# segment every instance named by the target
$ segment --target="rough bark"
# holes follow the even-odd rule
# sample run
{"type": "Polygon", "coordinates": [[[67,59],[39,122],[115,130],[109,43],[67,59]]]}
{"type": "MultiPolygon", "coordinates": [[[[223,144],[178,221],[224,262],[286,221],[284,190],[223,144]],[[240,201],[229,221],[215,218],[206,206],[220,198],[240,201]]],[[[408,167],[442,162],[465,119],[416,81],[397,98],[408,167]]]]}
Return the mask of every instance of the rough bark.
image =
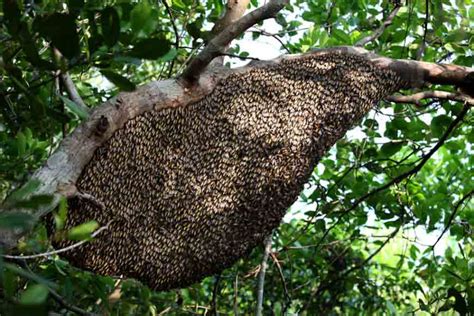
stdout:
{"type": "Polygon", "coordinates": [[[201,53],[195,57],[184,71],[181,77],[184,84],[193,84],[198,80],[199,76],[214,58],[219,56],[224,53],[226,48],[230,42],[254,25],[266,19],[274,17],[289,1],[287,0],[272,0],[265,5],[249,13],[227,27],[210,41],[201,53]]]}
{"type": "Polygon", "coordinates": [[[226,7],[226,11],[224,15],[214,26],[211,33],[216,35],[220,33],[228,26],[236,22],[245,12],[250,0],[228,0],[226,7]]]}

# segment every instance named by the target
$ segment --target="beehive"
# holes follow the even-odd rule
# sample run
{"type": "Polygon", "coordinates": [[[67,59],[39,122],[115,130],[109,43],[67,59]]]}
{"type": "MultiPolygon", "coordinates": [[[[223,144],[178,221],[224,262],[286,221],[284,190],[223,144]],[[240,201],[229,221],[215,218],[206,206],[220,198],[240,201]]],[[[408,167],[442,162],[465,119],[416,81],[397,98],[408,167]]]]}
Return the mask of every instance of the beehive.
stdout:
{"type": "MultiPolygon", "coordinates": [[[[295,201],[318,160],[357,121],[382,98],[400,87],[400,79],[394,73],[379,69],[363,58],[344,54],[327,54],[296,59],[259,67],[227,77],[203,100],[185,107],[148,112],[128,122],[97,150],[78,181],[78,188],[104,202],[105,210],[86,200],[71,200],[66,228],[94,219],[103,225],[112,220],[110,227],[94,241],[64,254],[74,265],[102,274],[117,275],[139,279],[154,289],[161,290],[187,286],[230,266],[238,259],[246,255],[256,246],[279,224],[288,207],[295,201]]],[[[68,246],[69,241],[57,242],[57,247],[68,246]]]]}

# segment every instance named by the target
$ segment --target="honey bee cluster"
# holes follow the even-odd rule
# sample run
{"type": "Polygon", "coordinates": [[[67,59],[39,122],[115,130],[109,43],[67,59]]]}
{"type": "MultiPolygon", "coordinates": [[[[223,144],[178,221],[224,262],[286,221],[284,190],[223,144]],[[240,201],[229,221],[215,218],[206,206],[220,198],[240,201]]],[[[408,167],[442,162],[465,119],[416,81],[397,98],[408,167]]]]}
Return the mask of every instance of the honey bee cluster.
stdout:
{"type": "MultiPolygon", "coordinates": [[[[129,121],[96,151],[77,183],[79,190],[93,196],[104,204],[105,208],[83,199],[70,200],[66,229],[93,219],[104,225],[110,222],[110,226],[93,241],[64,254],[74,265],[99,273],[137,278],[158,291],[187,286],[230,266],[238,259],[246,255],[278,226],[288,207],[295,201],[317,162],[334,143],[381,99],[401,87],[400,77],[389,71],[379,69],[363,58],[344,54],[328,54],[287,60],[279,63],[257,67],[227,77],[204,99],[188,106],[147,112],[129,121]]],[[[68,246],[70,241],[60,241],[55,246],[68,246]]]]}

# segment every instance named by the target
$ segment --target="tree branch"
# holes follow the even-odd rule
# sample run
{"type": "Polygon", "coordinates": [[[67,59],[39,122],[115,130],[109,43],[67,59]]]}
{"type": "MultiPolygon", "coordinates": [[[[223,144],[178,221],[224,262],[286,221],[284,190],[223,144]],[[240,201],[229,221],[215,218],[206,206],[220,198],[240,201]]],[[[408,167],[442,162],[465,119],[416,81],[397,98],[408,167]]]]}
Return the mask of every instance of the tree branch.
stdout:
{"type": "Polygon", "coordinates": [[[275,264],[278,270],[283,287],[285,299],[285,304],[284,302],[283,307],[282,314],[285,315],[286,311],[289,305],[291,305],[291,297],[289,294],[285,278],[283,273],[282,268],[278,259],[274,253],[270,252],[270,256],[273,261],[275,264]]]}
{"type": "Polygon", "coordinates": [[[233,58],[238,58],[242,60],[254,60],[258,61],[261,59],[253,57],[249,56],[247,56],[245,57],[233,54],[226,53],[222,53],[221,56],[225,56],[233,58]]]}
{"type": "Polygon", "coordinates": [[[76,306],[72,305],[67,302],[54,290],[49,287],[48,288],[49,292],[55,301],[64,308],[75,313],[79,315],[86,316],[97,316],[98,314],[88,312],[76,306]]]}
{"type": "Polygon", "coordinates": [[[289,0],[271,0],[265,5],[249,13],[227,27],[212,39],[208,44],[191,62],[184,71],[180,78],[187,83],[195,84],[204,70],[214,58],[224,53],[227,45],[234,39],[254,25],[262,21],[273,17],[287,4],[289,0]]]}
{"type": "Polygon", "coordinates": [[[377,39],[382,35],[386,28],[392,24],[394,19],[401,7],[402,7],[400,3],[396,3],[394,8],[387,18],[377,30],[370,35],[362,39],[355,43],[356,48],[357,47],[361,47],[377,39]]]}
{"type": "Polygon", "coordinates": [[[387,101],[399,103],[411,103],[419,106],[421,105],[420,101],[424,99],[441,99],[450,100],[469,103],[470,105],[474,105],[474,98],[462,93],[455,93],[444,91],[425,91],[417,93],[410,95],[393,95],[386,98],[387,101]]]}
{"type": "MultiPolygon", "coordinates": [[[[47,252],[31,255],[2,255],[3,258],[10,259],[22,260],[31,259],[35,259],[43,257],[47,257],[53,255],[69,251],[84,244],[85,243],[91,241],[88,239],[86,240],[82,240],[69,246],[59,249],[47,252]]],[[[108,224],[99,228],[91,234],[91,238],[94,238],[109,227],[110,223],[110,221],[108,224]]]]}
{"type": "Polygon", "coordinates": [[[223,17],[217,21],[211,31],[212,35],[217,35],[223,31],[227,27],[235,22],[242,17],[246,10],[250,0],[227,0],[226,11],[223,17]]]}
{"type": "Polygon", "coordinates": [[[439,237],[438,237],[436,241],[430,248],[434,249],[443,236],[447,231],[451,225],[460,207],[474,195],[474,190],[472,190],[469,192],[455,204],[454,209],[450,216],[446,225],[439,237]]]}
{"type": "MultiPolygon", "coordinates": [[[[180,45],[180,37],[179,32],[177,28],[176,23],[170,8],[166,0],[162,0],[163,5],[164,5],[171,22],[172,26],[175,36],[175,41],[174,45],[176,50],[178,50],[180,45]]],[[[174,65],[176,57],[171,60],[168,73],[168,78],[170,78],[173,72],[174,65]]]]}
{"type": "MultiPolygon", "coordinates": [[[[85,103],[78,92],[76,87],[69,74],[68,70],[60,70],[59,76],[64,87],[70,99],[80,107],[83,112],[87,113],[91,112],[89,108],[85,103]]],[[[53,52],[56,59],[59,64],[63,59],[62,55],[58,49],[53,48],[53,52]]]]}
{"type": "Polygon", "coordinates": [[[209,311],[210,313],[210,315],[216,316],[218,315],[217,298],[219,294],[219,288],[221,277],[221,275],[220,274],[215,276],[213,292],[212,293],[212,297],[209,311]]]}
{"type": "Polygon", "coordinates": [[[377,55],[364,49],[359,47],[344,46],[334,48],[324,49],[327,53],[329,51],[353,54],[364,56],[373,62],[378,66],[383,69],[391,70],[397,73],[405,82],[405,88],[409,89],[422,87],[427,84],[452,85],[464,89],[464,93],[474,97],[473,85],[474,87],[474,68],[448,64],[439,64],[427,62],[401,59],[394,59],[377,55]]]}
{"type": "Polygon", "coordinates": [[[70,99],[80,107],[84,112],[89,113],[91,109],[87,106],[78,92],[77,89],[68,72],[61,72],[60,76],[61,80],[62,83],[70,99]]]}
{"type": "Polygon", "coordinates": [[[286,51],[289,54],[291,54],[291,52],[285,44],[280,37],[280,36],[277,32],[277,34],[267,32],[267,31],[256,28],[256,29],[257,30],[252,32],[257,32],[264,36],[268,36],[273,38],[278,41],[281,45],[286,51]]]}
{"type": "Polygon", "coordinates": [[[426,38],[428,25],[429,17],[429,8],[430,2],[429,0],[425,0],[425,12],[424,29],[422,41],[419,48],[417,52],[416,59],[418,60],[422,59],[423,55],[425,51],[426,45],[426,38]]]}
{"type": "Polygon", "coordinates": [[[271,251],[272,239],[272,233],[264,240],[264,252],[262,262],[260,266],[260,270],[258,276],[257,299],[256,316],[262,316],[263,309],[264,289],[265,274],[267,269],[268,265],[267,261],[271,251]]]}

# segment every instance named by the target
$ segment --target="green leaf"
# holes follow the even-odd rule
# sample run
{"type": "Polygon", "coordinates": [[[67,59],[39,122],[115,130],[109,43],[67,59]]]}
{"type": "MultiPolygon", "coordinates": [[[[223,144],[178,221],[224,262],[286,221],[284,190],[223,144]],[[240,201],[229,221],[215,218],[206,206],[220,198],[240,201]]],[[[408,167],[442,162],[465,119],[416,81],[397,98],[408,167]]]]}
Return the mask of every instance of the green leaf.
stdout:
{"type": "Polygon", "coordinates": [[[14,204],[15,208],[28,209],[32,209],[34,210],[39,208],[39,207],[51,204],[53,200],[53,196],[51,195],[44,194],[40,194],[38,195],[34,195],[24,200],[19,201],[14,204]]]}
{"type": "Polygon", "coordinates": [[[186,30],[189,34],[189,35],[195,39],[199,39],[202,38],[201,30],[202,26],[202,22],[198,20],[192,23],[190,23],[186,26],[186,30]]]}
{"type": "Polygon", "coordinates": [[[74,227],[69,230],[68,235],[68,239],[73,240],[86,240],[90,238],[91,238],[91,234],[99,227],[99,223],[93,220],[88,222],[87,222],[74,227]]]}
{"type": "Polygon", "coordinates": [[[55,226],[58,231],[64,228],[64,225],[66,221],[67,216],[68,208],[67,200],[63,197],[62,196],[59,203],[58,210],[54,215],[55,226]]]}
{"type": "Polygon", "coordinates": [[[56,47],[65,57],[70,59],[79,55],[80,51],[79,41],[79,37],[77,32],[77,28],[74,16],[70,14],[60,13],[52,13],[54,14],[39,17],[34,21],[34,26],[43,37],[50,39],[54,47],[56,47]]]}
{"type": "Polygon", "coordinates": [[[153,60],[163,56],[169,52],[171,48],[171,44],[168,40],[160,38],[148,38],[150,39],[145,39],[138,42],[134,45],[134,47],[130,53],[131,56],[146,59],[151,59],[153,60]]]}
{"type": "Polygon", "coordinates": [[[38,189],[41,183],[39,180],[35,179],[31,179],[24,185],[19,189],[15,191],[10,195],[9,200],[18,201],[23,200],[33,193],[34,191],[38,189]]]}
{"type": "Polygon", "coordinates": [[[21,268],[14,264],[6,263],[4,265],[5,269],[14,273],[20,276],[29,280],[35,281],[37,283],[42,284],[50,288],[56,289],[57,285],[54,283],[26,270],[21,268]]]}
{"type": "Polygon", "coordinates": [[[13,272],[3,268],[3,261],[2,263],[0,258],[0,276],[3,278],[0,278],[3,284],[3,289],[4,297],[7,298],[11,298],[15,296],[17,285],[18,287],[18,279],[14,273],[13,272]]]}
{"type": "Polygon", "coordinates": [[[186,10],[186,6],[183,2],[182,0],[172,0],[172,4],[173,8],[176,8],[182,10],[186,10]]]}
{"type": "Polygon", "coordinates": [[[5,229],[18,229],[25,230],[32,227],[36,221],[34,217],[30,214],[23,212],[2,212],[0,215],[0,228],[5,229]]]}
{"type": "Polygon", "coordinates": [[[442,136],[445,131],[446,131],[447,127],[451,124],[452,120],[449,116],[445,115],[439,115],[432,119],[430,127],[432,132],[433,136],[438,137],[442,136]]]}
{"type": "Polygon", "coordinates": [[[116,44],[119,38],[120,34],[120,21],[119,16],[116,10],[112,7],[108,7],[101,11],[101,18],[102,34],[104,38],[106,45],[110,47],[116,44]]]}
{"type": "Polygon", "coordinates": [[[397,315],[397,311],[395,307],[391,301],[387,300],[386,303],[388,310],[390,313],[390,315],[397,315]]]}
{"type": "Polygon", "coordinates": [[[21,295],[20,299],[20,303],[26,305],[38,305],[43,304],[46,300],[48,296],[49,292],[48,288],[45,285],[41,284],[36,284],[29,286],[21,295]]]}
{"type": "Polygon", "coordinates": [[[21,131],[17,133],[16,138],[16,143],[17,153],[20,157],[24,155],[26,151],[26,139],[24,134],[21,131]]]}
{"type": "Polygon", "coordinates": [[[429,306],[422,301],[424,300],[419,299],[418,301],[420,309],[420,310],[424,311],[429,312],[429,306]]]}
{"type": "Polygon", "coordinates": [[[125,91],[132,91],[136,89],[136,88],[135,84],[130,81],[126,78],[110,70],[105,69],[100,71],[106,78],[120,89],[120,90],[125,91]]]}
{"type": "Polygon", "coordinates": [[[172,60],[175,59],[178,53],[178,52],[175,48],[171,48],[165,55],[160,58],[161,61],[163,62],[167,62],[172,60]]]}
{"type": "Polygon", "coordinates": [[[150,5],[147,1],[142,1],[142,2],[136,5],[133,9],[130,14],[131,27],[133,32],[136,33],[143,29],[149,20],[151,15],[152,9],[150,5]]]}
{"type": "Polygon", "coordinates": [[[334,39],[336,39],[338,44],[349,44],[351,43],[351,39],[347,32],[337,29],[333,29],[331,34],[334,39]]]}
{"type": "Polygon", "coordinates": [[[87,112],[81,107],[76,103],[68,98],[67,98],[63,96],[59,96],[64,103],[67,109],[76,115],[81,119],[86,119],[87,117],[88,119],[89,113],[87,112]]]}
{"type": "Polygon", "coordinates": [[[390,142],[383,144],[381,148],[381,152],[385,157],[389,157],[395,154],[400,151],[404,144],[404,142],[402,142],[398,141],[398,142],[393,141],[391,142],[390,142]]]}

